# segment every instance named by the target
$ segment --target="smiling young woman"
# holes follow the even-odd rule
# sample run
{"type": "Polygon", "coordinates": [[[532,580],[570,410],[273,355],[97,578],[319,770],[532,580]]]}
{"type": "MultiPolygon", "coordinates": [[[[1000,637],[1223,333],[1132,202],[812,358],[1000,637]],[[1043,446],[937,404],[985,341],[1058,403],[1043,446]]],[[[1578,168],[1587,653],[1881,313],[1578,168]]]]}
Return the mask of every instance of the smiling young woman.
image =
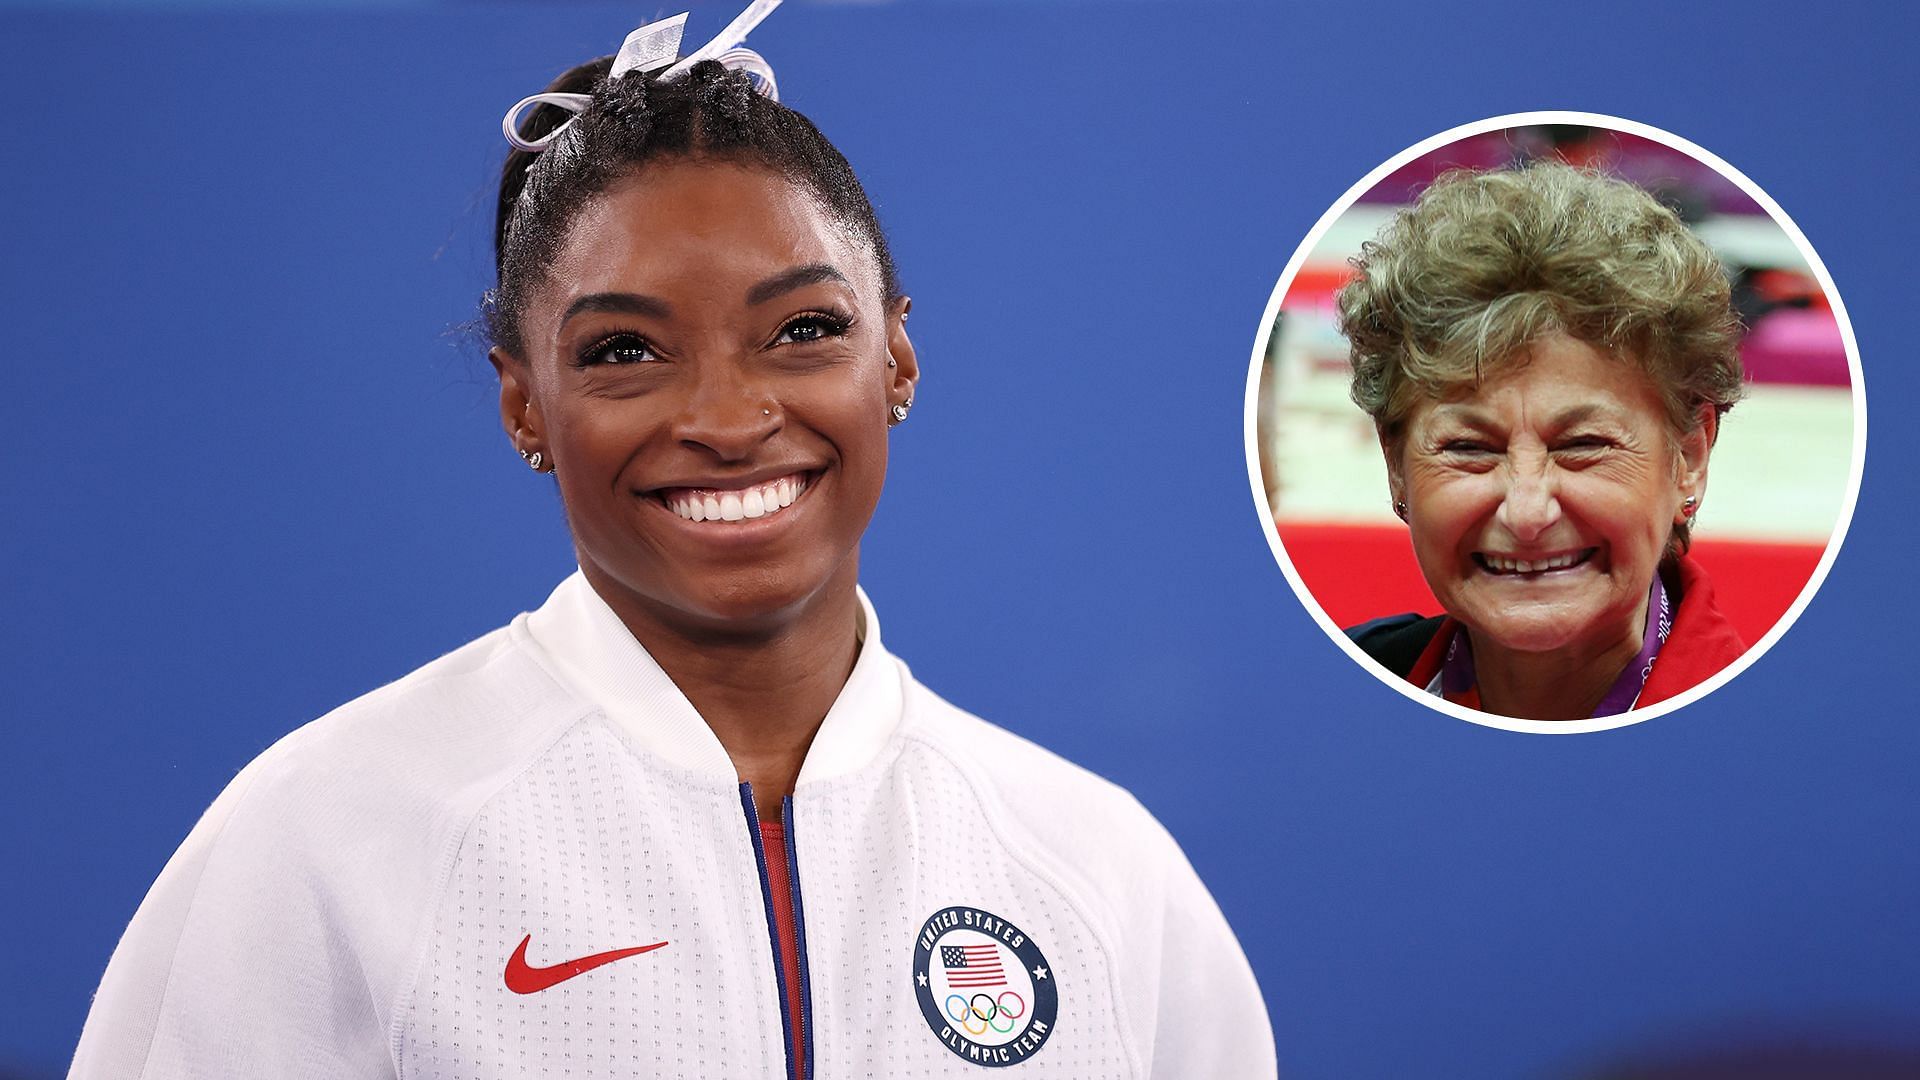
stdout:
{"type": "Polygon", "coordinates": [[[679,18],[637,30],[619,56],[586,63],[511,112],[497,236],[499,281],[487,307],[505,431],[531,467],[556,479],[581,568],[537,611],[295,732],[254,761],[215,803],[161,876],[114,954],[74,1063],[74,1077],[922,1076],[973,1076],[979,1068],[1033,1063],[1037,1076],[1272,1077],[1272,1034],[1253,977],[1224,919],[1171,838],[1124,791],[943,702],[884,650],[876,614],[858,588],[859,544],[884,485],[890,429],[907,418],[920,372],[887,245],[851,167],[805,118],[772,100],[770,72],[731,35],[679,61],[679,18]]]}
{"type": "Polygon", "coordinates": [[[910,402],[919,370],[905,330],[906,297],[891,296],[870,243],[833,222],[817,198],[778,174],[736,162],[689,159],[661,163],[617,183],[583,207],[520,324],[517,350],[495,348],[505,426],[523,453],[539,455],[558,481],[585,580],[680,687],[755,785],[762,815],[775,820],[781,795],[791,789],[814,725],[839,694],[856,656],[858,544],[882,491],[892,405],[910,402]]]}

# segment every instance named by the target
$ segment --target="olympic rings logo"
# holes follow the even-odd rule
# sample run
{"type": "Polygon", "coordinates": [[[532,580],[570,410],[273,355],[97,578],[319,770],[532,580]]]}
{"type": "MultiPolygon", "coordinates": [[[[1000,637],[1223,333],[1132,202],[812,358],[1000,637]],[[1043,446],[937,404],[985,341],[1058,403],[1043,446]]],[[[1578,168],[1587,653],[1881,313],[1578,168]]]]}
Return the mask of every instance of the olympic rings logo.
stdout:
{"type": "Polygon", "coordinates": [[[994,997],[984,993],[975,993],[969,999],[957,994],[949,994],[944,1005],[948,1017],[970,1035],[979,1036],[990,1030],[1003,1035],[1011,1033],[1015,1028],[1015,1022],[1025,1014],[1028,1005],[1016,991],[1007,990],[994,997]],[[999,1022],[1003,1017],[1007,1021],[1004,1027],[999,1022]],[[977,1020],[979,1027],[973,1026],[977,1020]]]}
{"type": "Polygon", "coordinates": [[[1047,1043],[1059,1014],[1061,994],[1041,947],[1019,927],[991,912],[958,904],[937,910],[923,920],[913,943],[911,981],[917,1009],[936,1040],[957,1056],[976,1065],[1001,1066],[1025,1063],[1047,1043]]]}

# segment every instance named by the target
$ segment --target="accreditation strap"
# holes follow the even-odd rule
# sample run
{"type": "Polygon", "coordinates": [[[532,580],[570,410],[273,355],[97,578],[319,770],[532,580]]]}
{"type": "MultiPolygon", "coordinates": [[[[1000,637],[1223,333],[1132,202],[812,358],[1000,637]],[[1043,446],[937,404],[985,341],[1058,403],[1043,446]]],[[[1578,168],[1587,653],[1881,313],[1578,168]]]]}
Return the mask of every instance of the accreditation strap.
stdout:
{"type": "MultiPolygon", "coordinates": [[[[1632,662],[1623,670],[1590,716],[1594,718],[1616,715],[1630,710],[1646,685],[1658,654],[1671,632],[1673,621],[1670,597],[1657,573],[1649,590],[1648,614],[1641,648],[1632,662]]],[[[1452,634],[1438,672],[1426,688],[1428,692],[1469,708],[1484,711],[1481,704],[1470,640],[1464,626],[1453,620],[1447,620],[1452,634]]]]}

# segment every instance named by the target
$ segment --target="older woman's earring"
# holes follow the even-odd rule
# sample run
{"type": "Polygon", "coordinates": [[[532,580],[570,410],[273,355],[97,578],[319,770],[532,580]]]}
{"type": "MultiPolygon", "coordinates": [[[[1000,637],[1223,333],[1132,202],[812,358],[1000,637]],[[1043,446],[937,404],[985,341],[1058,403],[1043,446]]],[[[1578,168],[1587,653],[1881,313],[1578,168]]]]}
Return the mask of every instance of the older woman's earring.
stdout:
{"type": "Polygon", "coordinates": [[[894,424],[902,423],[907,419],[912,402],[912,398],[908,398],[904,402],[895,404],[891,408],[891,417],[894,424]]]}
{"type": "Polygon", "coordinates": [[[1690,495],[1683,500],[1682,509],[1682,517],[1690,521],[1696,512],[1698,501],[1697,497],[1690,495]]]}
{"type": "Polygon", "coordinates": [[[1408,520],[1409,506],[1404,500],[1394,500],[1392,504],[1392,508],[1397,517],[1404,522],[1408,520]]]}

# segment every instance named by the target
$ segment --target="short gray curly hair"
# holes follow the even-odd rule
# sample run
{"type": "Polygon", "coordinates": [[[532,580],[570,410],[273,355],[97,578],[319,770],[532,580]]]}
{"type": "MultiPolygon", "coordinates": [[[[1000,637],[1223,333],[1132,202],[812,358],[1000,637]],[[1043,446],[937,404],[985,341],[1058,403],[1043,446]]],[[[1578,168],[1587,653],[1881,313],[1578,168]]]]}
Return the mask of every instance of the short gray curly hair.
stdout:
{"type": "Polygon", "coordinates": [[[1494,171],[1455,170],[1442,176],[1351,260],[1355,275],[1337,294],[1341,328],[1352,348],[1351,398],[1370,415],[1388,443],[1397,442],[1407,415],[1420,397],[1442,398],[1479,383],[1545,334],[1560,332],[1641,367],[1657,386],[1676,436],[1695,430],[1703,403],[1724,414],[1743,394],[1743,372],[1736,347],[1742,330],[1730,302],[1730,282],[1717,257],[1672,211],[1629,182],[1554,162],[1494,171]]]}

